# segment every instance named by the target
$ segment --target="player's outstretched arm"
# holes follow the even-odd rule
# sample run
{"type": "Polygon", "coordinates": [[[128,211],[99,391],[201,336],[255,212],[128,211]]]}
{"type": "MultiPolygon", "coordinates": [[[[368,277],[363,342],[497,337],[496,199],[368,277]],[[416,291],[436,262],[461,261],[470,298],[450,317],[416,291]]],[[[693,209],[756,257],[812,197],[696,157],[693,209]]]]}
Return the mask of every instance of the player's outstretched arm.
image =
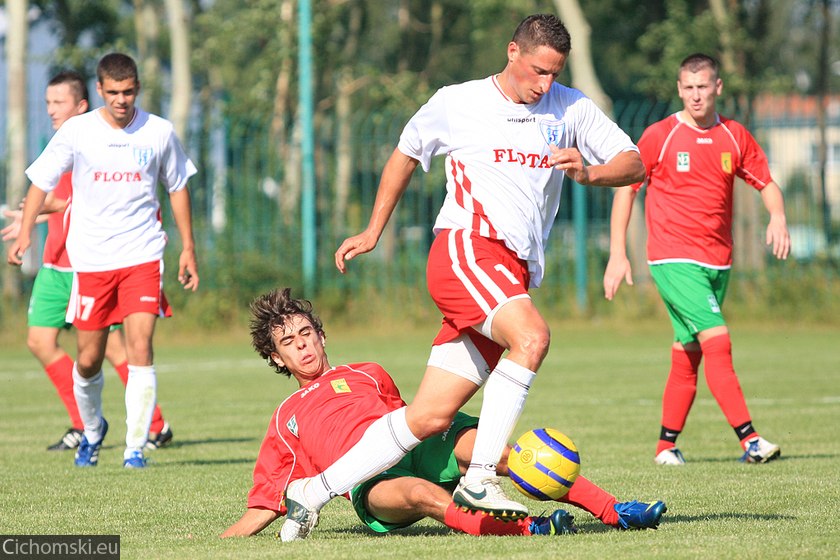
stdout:
{"type": "Polygon", "coordinates": [[[240,519],[224,531],[219,538],[224,538],[242,536],[251,536],[260,532],[281,515],[276,511],[258,508],[248,508],[240,519]]]}
{"type": "Polygon", "coordinates": [[[369,223],[366,229],[359,234],[344,240],[335,254],[335,263],[338,270],[342,273],[346,273],[346,262],[358,255],[366,253],[374,249],[397,204],[408,185],[411,177],[417,166],[419,161],[395,149],[384,167],[369,223]]]}
{"type": "Polygon", "coordinates": [[[179,258],[178,280],[185,290],[197,291],[199,283],[198,269],[192,228],[191,205],[188,189],[184,188],[180,190],[170,193],[170,201],[174,217],[182,243],[182,251],[179,258]]]}
{"type": "Polygon", "coordinates": [[[44,203],[47,193],[34,185],[31,185],[28,192],[24,203],[20,230],[17,237],[10,245],[7,252],[7,263],[13,265],[18,266],[22,264],[22,259],[24,254],[31,244],[31,233],[40,210],[44,203]]]}
{"type": "Polygon", "coordinates": [[[632,210],[633,203],[637,193],[631,186],[620,187],[615,191],[611,213],[610,230],[610,257],[606,267],[603,281],[605,298],[611,301],[619,289],[622,279],[629,285],[633,285],[631,266],[626,254],[626,233],[632,210]]]}
{"type": "Polygon", "coordinates": [[[786,224],[786,217],[783,196],[780,188],[775,182],[771,181],[761,192],[762,199],[767,210],[770,215],[770,220],[766,232],[766,245],[771,246],[773,255],[779,259],[786,259],[790,251],[790,236],[786,224]]]}

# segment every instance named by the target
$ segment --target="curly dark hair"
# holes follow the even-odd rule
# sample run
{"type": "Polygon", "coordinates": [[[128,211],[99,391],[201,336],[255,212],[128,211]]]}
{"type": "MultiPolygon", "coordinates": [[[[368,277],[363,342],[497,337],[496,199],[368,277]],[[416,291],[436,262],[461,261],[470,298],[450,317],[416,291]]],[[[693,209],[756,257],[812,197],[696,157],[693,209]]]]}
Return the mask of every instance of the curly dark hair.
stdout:
{"type": "Polygon", "coordinates": [[[530,52],[541,46],[547,46],[559,53],[568,55],[571,49],[571,38],[567,29],[560,19],[552,14],[535,14],[525,18],[517,27],[513,35],[512,42],[516,43],[523,52],[530,52]]]}
{"type": "Polygon", "coordinates": [[[273,334],[276,329],[285,327],[294,315],[300,315],[308,319],[316,331],[323,336],[324,332],[321,320],[312,311],[312,305],[310,301],[303,299],[295,299],[291,297],[291,288],[284,288],[280,290],[275,290],[257,297],[250,305],[251,314],[250,331],[253,347],[276,373],[292,377],[287,367],[277,365],[271,358],[271,354],[276,351],[273,334]]]}

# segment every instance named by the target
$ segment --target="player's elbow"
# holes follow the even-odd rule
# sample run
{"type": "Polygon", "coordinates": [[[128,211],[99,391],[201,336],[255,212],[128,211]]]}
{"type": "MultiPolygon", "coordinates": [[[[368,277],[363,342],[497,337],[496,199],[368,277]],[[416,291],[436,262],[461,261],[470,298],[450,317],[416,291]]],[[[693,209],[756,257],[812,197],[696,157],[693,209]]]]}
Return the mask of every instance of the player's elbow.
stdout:
{"type": "Polygon", "coordinates": [[[630,159],[628,173],[629,177],[625,184],[632,184],[642,182],[645,178],[646,170],[642,161],[638,153],[634,152],[630,152],[634,155],[630,159]]]}

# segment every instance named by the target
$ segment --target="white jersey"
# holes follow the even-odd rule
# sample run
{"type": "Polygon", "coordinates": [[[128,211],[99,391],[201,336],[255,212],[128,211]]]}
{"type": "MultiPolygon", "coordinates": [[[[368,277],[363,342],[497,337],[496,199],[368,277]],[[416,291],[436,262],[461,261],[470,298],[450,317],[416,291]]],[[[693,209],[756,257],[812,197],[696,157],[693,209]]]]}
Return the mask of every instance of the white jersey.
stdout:
{"type": "Polygon", "coordinates": [[[446,154],[447,194],[434,226],[435,233],[445,229],[469,229],[484,237],[503,240],[508,247],[528,263],[533,288],[541,283],[545,265],[545,246],[559,207],[564,173],[549,166],[550,144],[563,148],[576,147],[590,164],[602,164],[624,151],[639,151],[629,137],[580,91],[555,83],[535,104],[516,104],[504,94],[495,77],[440,88],[411,119],[403,130],[398,147],[401,152],[420,161],[424,170],[429,171],[432,156],[446,154]]]}
{"type": "Polygon", "coordinates": [[[64,172],[72,170],[72,210],[66,246],[73,270],[83,272],[114,270],[162,259],[167,237],[160,220],[160,207],[156,192],[158,181],[171,193],[185,188],[187,180],[198,171],[185,153],[169,121],[135,108],[135,116],[126,128],[112,128],[96,110],[70,119],[58,130],[42,153],[25,172],[34,185],[47,192],[53,190],[64,172]]]}

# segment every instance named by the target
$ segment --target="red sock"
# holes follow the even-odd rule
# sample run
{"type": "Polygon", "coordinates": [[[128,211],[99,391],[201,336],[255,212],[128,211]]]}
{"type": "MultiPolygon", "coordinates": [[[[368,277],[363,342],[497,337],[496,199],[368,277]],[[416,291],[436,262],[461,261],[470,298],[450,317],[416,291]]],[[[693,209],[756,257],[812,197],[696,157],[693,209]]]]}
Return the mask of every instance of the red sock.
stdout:
{"type": "MultiPolygon", "coordinates": [[[[150,433],[160,433],[163,429],[164,425],[164,421],[160,407],[156,404],[153,414],[152,421],[150,427],[150,433]]],[[[127,360],[121,364],[114,366],[117,373],[124,385],[127,384],[129,373],[128,364],[127,360]]]]}
{"type": "Polygon", "coordinates": [[[48,365],[44,368],[48,376],[55,387],[69,415],[73,428],[80,430],[84,428],[78,409],[73,390],[73,383],[72,372],[74,362],[66,352],[62,357],[48,365]]]}
{"type": "Polygon", "coordinates": [[[618,526],[618,515],[613,506],[618,503],[616,498],[581,475],[579,475],[567,494],[558,501],[570,504],[581,508],[587,511],[607,525],[618,526]]]}
{"type": "Polygon", "coordinates": [[[453,502],[446,509],[444,522],[448,527],[474,536],[487,535],[507,536],[512,535],[530,535],[529,525],[531,521],[530,517],[514,521],[505,521],[482,512],[465,511],[453,502]]]}
{"type": "MultiPolygon", "coordinates": [[[[688,351],[672,347],[672,357],[670,373],[663,393],[662,410],[662,428],[678,433],[682,431],[696,395],[697,377],[699,365],[704,353],[697,351],[688,351]]],[[[661,439],[657,443],[656,453],[675,447],[675,442],[661,439]]]]}
{"type": "Polygon", "coordinates": [[[736,374],[733,366],[731,350],[731,341],[728,334],[723,334],[709,339],[701,344],[702,349],[705,360],[705,372],[706,380],[710,390],[733,429],[750,421],[750,415],[736,374]]]}

